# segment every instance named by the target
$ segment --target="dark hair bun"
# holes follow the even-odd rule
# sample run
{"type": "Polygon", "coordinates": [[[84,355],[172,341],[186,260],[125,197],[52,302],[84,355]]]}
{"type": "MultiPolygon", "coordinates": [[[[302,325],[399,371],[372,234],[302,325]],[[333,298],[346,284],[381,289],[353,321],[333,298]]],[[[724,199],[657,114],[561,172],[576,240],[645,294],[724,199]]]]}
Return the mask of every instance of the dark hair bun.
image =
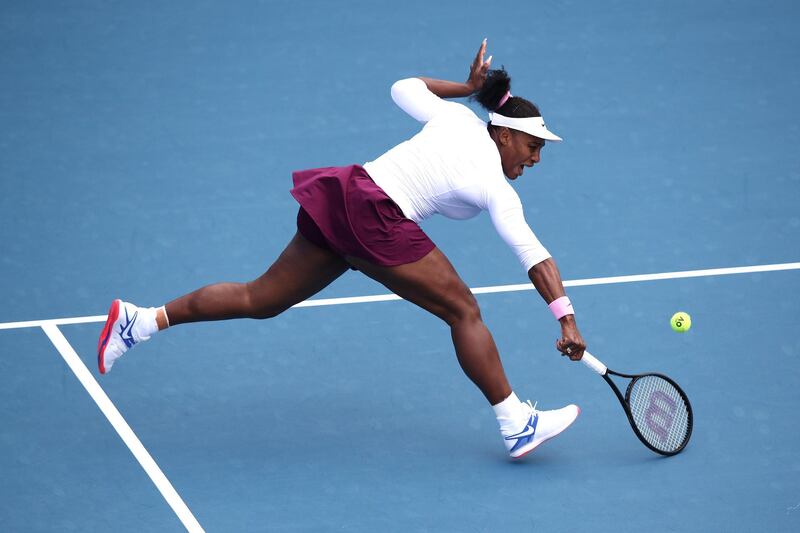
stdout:
{"type": "Polygon", "coordinates": [[[511,84],[511,80],[504,68],[493,70],[489,70],[485,81],[481,89],[470,98],[476,101],[484,108],[488,111],[492,112],[496,110],[500,102],[510,89],[511,84]]]}

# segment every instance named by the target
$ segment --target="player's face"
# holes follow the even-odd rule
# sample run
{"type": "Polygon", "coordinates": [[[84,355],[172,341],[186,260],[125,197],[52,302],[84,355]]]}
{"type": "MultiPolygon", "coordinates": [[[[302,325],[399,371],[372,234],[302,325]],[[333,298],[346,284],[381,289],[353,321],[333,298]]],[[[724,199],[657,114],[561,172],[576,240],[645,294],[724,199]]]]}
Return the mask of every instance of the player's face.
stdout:
{"type": "Polygon", "coordinates": [[[508,129],[509,140],[500,149],[501,160],[504,173],[509,179],[514,180],[523,174],[525,167],[531,167],[540,161],[541,150],[545,144],[544,140],[524,132],[508,129]]]}

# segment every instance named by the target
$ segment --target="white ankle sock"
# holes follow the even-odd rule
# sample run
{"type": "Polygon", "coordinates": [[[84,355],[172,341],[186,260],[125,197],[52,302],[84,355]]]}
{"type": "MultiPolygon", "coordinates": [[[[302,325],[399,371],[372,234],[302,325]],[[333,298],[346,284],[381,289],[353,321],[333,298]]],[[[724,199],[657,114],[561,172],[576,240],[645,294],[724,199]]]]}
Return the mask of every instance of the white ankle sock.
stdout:
{"type": "Polygon", "coordinates": [[[158,331],[156,316],[157,309],[153,307],[148,308],[138,308],[138,318],[133,328],[133,333],[137,341],[149,339],[151,335],[158,331]]]}
{"type": "Polygon", "coordinates": [[[525,412],[520,401],[513,391],[510,396],[498,404],[492,406],[495,412],[498,423],[502,434],[512,434],[517,432],[527,421],[525,419],[525,412]]]}
{"type": "Polygon", "coordinates": [[[156,312],[161,311],[163,311],[163,315],[166,323],[166,329],[170,327],[169,318],[166,309],[165,305],[161,306],[162,307],[157,308],[156,312]]]}

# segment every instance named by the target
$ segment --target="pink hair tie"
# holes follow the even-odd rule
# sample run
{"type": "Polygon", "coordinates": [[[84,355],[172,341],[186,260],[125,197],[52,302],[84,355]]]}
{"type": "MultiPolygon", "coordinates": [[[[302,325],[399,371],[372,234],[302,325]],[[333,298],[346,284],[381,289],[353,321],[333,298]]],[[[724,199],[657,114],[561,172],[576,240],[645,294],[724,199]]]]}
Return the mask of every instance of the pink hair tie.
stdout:
{"type": "Polygon", "coordinates": [[[509,90],[506,93],[501,99],[496,109],[497,109],[501,108],[512,95],[509,90]]]}
{"type": "Polygon", "coordinates": [[[549,304],[548,306],[555,317],[558,320],[569,314],[574,315],[574,311],[570,299],[566,296],[562,296],[549,304]]]}

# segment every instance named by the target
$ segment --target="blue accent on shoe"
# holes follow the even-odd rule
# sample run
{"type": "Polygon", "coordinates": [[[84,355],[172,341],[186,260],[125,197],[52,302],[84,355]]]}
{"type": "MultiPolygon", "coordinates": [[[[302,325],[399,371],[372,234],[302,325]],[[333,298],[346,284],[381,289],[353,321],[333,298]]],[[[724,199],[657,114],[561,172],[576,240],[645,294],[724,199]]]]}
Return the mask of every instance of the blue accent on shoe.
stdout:
{"type": "Polygon", "coordinates": [[[532,415],[525,427],[522,431],[514,435],[505,436],[505,440],[509,440],[516,439],[517,441],[509,451],[509,453],[513,452],[519,448],[528,444],[533,440],[538,422],[538,412],[534,415],[532,415]]]}
{"type": "Polygon", "coordinates": [[[125,309],[126,323],[125,325],[120,325],[120,331],[119,333],[127,348],[130,348],[137,343],[134,339],[132,335],[132,329],[135,322],[138,316],[138,309],[134,314],[132,318],[129,318],[127,309],[125,309]]]}

